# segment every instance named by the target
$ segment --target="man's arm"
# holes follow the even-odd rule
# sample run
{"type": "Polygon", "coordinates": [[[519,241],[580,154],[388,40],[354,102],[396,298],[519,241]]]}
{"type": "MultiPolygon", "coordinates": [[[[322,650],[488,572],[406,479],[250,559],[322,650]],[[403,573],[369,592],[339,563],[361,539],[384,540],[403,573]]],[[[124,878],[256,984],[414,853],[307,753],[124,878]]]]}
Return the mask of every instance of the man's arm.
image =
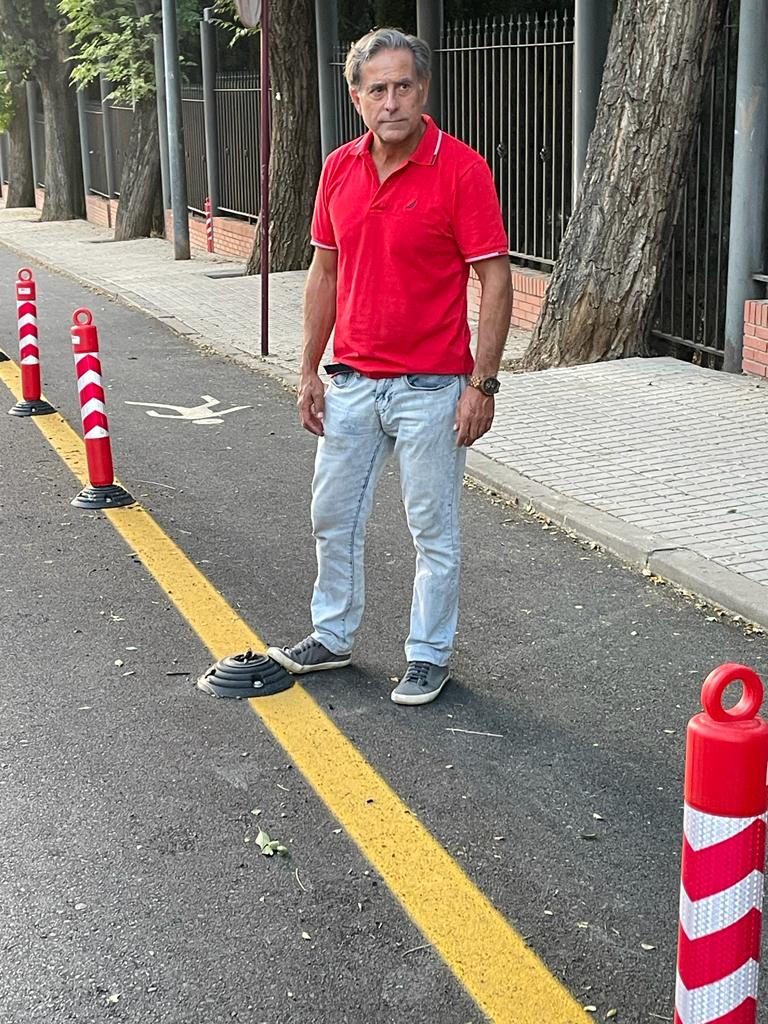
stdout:
{"type": "MultiPolygon", "coordinates": [[[[480,377],[495,377],[498,372],[510,324],[512,301],[512,291],[509,261],[507,256],[499,256],[480,261],[472,264],[481,284],[481,296],[475,366],[474,374],[480,377]]],[[[467,387],[458,403],[455,428],[457,432],[457,446],[470,446],[490,429],[494,414],[494,396],[485,396],[477,388],[467,387]]]]}
{"type": "Polygon", "coordinates": [[[337,251],[317,247],[308,274],[304,296],[304,341],[300,367],[298,403],[300,422],[304,428],[319,436],[323,435],[324,387],[318,375],[318,367],[334,325],[336,313],[337,251]]]}

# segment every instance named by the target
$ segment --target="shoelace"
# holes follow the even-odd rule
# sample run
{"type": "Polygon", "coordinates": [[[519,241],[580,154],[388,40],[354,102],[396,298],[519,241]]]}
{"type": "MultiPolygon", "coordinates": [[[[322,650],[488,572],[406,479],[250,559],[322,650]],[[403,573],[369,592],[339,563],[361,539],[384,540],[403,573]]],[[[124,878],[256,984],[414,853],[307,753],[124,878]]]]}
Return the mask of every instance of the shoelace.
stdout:
{"type": "Polygon", "coordinates": [[[418,686],[423,687],[427,684],[429,670],[431,666],[428,662],[417,661],[410,664],[407,673],[408,681],[418,686]]]}

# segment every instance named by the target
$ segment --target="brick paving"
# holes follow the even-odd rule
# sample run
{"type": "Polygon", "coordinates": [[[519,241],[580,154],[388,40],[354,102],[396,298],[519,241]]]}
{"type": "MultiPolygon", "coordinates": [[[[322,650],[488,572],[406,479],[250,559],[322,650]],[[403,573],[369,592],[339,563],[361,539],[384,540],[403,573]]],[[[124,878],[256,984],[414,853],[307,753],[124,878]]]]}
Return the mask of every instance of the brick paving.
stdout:
{"type": "MultiPolygon", "coordinates": [[[[561,521],[589,537],[591,533],[636,563],[651,565],[651,554],[663,551],[678,556],[668,575],[728,608],[768,627],[768,384],[758,379],[718,373],[669,358],[635,359],[527,374],[503,372],[494,429],[476,445],[470,463],[482,480],[544,512],[562,506],[561,521]],[[686,568],[675,574],[681,556],[688,559],[686,568]]],[[[231,355],[238,355],[293,384],[301,342],[303,272],[272,274],[270,292],[270,356],[260,357],[260,289],[258,279],[216,276],[237,269],[236,263],[195,250],[191,262],[175,262],[171,245],[159,238],[115,244],[106,230],[82,221],[41,224],[34,211],[0,211],[0,242],[27,259],[35,259],[147,311],[180,332],[231,355]]],[[[509,360],[523,353],[527,335],[513,329],[506,354],[509,360]]]]}

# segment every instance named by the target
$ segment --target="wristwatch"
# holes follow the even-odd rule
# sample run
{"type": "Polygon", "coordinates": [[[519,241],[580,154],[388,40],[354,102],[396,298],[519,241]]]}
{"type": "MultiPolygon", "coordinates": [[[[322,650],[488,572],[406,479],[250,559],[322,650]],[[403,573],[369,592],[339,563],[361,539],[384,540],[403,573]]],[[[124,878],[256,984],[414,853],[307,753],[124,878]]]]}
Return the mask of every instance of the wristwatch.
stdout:
{"type": "Polygon", "coordinates": [[[486,396],[492,396],[498,393],[500,386],[500,381],[495,377],[487,377],[483,378],[475,375],[469,377],[469,385],[479,390],[486,396]]]}

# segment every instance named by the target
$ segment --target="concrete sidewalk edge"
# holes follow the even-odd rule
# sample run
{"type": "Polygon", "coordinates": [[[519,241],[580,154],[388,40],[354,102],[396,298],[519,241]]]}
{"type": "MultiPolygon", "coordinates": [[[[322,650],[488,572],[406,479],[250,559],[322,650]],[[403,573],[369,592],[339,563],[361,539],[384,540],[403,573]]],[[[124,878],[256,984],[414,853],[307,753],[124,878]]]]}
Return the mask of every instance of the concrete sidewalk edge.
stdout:
{"type": "Polygon", "coordinates": [[[618,518],[575,499],[567,497],[478,452],[469,450],[467,461],[467,476],[520,506],[546,518],[584,540],[596,543],[624,561],[654,574],[758,626],[768,628],[768,592],[765,587],[721,566],[688,549],[672,546],[664,538],[626,523],[618,518]]]}

